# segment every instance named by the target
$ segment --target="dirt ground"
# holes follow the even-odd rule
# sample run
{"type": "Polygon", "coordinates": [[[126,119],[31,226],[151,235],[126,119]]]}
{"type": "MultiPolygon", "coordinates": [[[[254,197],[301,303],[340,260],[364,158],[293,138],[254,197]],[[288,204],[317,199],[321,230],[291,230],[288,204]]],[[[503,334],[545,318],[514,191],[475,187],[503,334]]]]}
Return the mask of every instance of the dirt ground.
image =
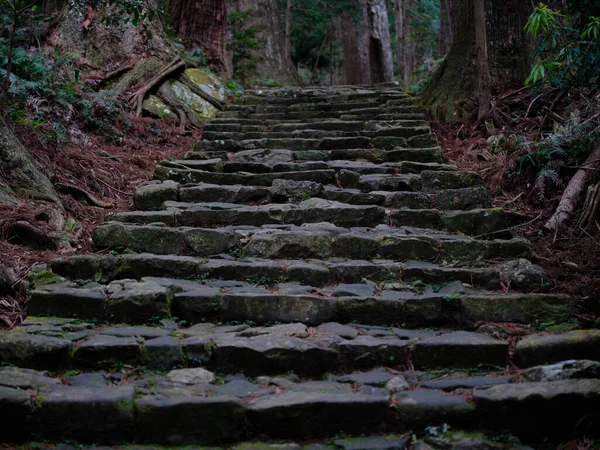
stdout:
{"type": "MultiPolygon", "coordinates": [[[[15,128],[15,133],[32,154],[52,181],[77,186],[94,197],[92,201],[84,199],[73,190],[60,194],[65,212],[65,219],[72,219],[69,229],[75,240],[69,245],[62,245],[55,249],[33,249],[21,244],[11,234],[11,226],[20,221],[28,222],[43,232],[50,230],[50,225],[42,218],[51,205],[40,202],[27,202],[32,206],[0,207],[0,229],[3,234],[0,238],[0,264],[11,268],[18,280],[23,280],[33,265],[46,262],[63,255],[88,252],[92,249],[91,230],[104,220],[106,214],[128,210],[133,207],[133,195],[137,186],[142,182],[152,178],[154,167],[159,161],[179,157],[190,148],[192,143],[201,139],[201,129],[182,136],[173,122],[142,118],[135,120],[119,142],[104,142],[102,138],[91,134],[86,136],[86,143],[79,146],[51,146],[28,128],[15,128]]],[[[25,296],[23,292],[14,292],[9,295],[0,296],[0,328],[14,326],[23,319],[25,311],[25,296]]]]}

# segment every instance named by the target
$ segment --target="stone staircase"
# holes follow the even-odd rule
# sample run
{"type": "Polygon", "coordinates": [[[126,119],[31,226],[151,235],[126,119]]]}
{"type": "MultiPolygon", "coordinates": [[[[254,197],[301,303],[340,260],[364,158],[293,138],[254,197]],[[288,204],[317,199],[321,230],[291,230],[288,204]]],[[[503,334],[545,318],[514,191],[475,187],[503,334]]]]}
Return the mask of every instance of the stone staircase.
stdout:
{"type": "Polygon", "coordinates": [[[545,439],[566,439],[600,430],[600,354],[600,331],[572,330],[570,298],[548,293],[552,282],[532,260],[529,243],[510,234],[518,219],[494,207],[478,173],[463,172],[448,164],[417,100],[392,86],[383,86],[253,91],[234,99],[204,131],[204,139],[178,159],[158,164],[153,181],[141,185],[135,196],[136,211],[111,215],[92,234],[98,253],[63,258],[33,269],[27,320],[17,328],[0,334],[0,391],[1,441],[66,441],[111,445],[122,443],[235,446],[238,442],[262,440],[270,443],[240,444],[237,448],[302,448],[289,442],[321,442],[304,448],[375,449],[524,448],[513,435],[535,445],[545,439]],[[564,324],[562,333],[535,332],[549,324],[564,324]]]}

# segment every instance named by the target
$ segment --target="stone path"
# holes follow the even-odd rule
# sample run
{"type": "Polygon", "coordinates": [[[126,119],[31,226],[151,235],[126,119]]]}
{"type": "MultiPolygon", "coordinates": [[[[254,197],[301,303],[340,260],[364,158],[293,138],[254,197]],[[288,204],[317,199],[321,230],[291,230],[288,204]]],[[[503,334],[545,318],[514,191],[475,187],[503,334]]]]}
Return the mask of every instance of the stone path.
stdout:
{"type": "MultiPolygon", "coordinates": [[[[230,446],[248,440],[318,441],[343,450],[410,448],[524,448],[510,433],[534,444],[548,437],[563,439],[598,429],[600,397],[600,331],[586,330],[529,334],[529,325],[569,323],[572,303],[567,296],[548,294],[552,282],[532,260],[530,245],[508,231],[517,223],[512,214],[493,208],[480,176],[447,164],[417,100],[388,85],[373,88],[343,87],[333,90],[264,90],[238,97],[205,130],[204,139],[177,160],[158,164],[153,181],[140,186],[135,197],[136,211],[112,215],[93,232],[98,253],[60,259],[29,274],[34,285],[28,305],[29,318],[18,328],[0,333],[0,403],[2,441],[71,441],[109,445],[125,442],[167,445],[209,444],[230,446]],[[447,432],[448,428],[469,430],[466,434],[447,432]],[[472,432],[485,430],[494,440],[472,432]]],[[[299,444],[253,444],[237,448],[301,449],[299,444]]]]}

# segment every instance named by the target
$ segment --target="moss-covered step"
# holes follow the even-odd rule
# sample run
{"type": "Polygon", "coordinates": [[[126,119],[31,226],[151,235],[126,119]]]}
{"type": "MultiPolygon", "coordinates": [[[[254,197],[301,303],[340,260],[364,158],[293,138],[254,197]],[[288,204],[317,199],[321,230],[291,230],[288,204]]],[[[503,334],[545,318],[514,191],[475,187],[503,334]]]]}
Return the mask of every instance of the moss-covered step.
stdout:
{"type": "Polygon", "coordinates": [[[112,249],[117,251],[150,252],[160,255],[174,255],[207,256],[222,254],[279,259],[316,258],[338,257],[367,260],[384,259],[396,261],[419,260],[432,262],[442,260],[452,263],[466,263],[480,260],[526,258],[530,257],[530,249],[527,242],[519,238],[506,240],[499,239],[481,240],[462,235],[409,227],[393,228],[385,225],[374,228],[344,228],[314,220],[302,226],[288,225],[265,225],[261,227],[248,226],[213,228],[183,227],[168,227],[181,223],[171,211],[158,212],[136,213],[133,218],[138,221],[145,220],[148,224],[120,222],[108,222],[94,229],[93,234],[94,243],[98,249],[112,249]]]}
{"type": "Polygon", "coordinates": [[[567,296],[543,294],[496,294],[477,291],[457,281],[438,287],[427,286],[419,287],[392,281],[375,285],[364,283],[345,283],[318,288],[262,275],[256,280],[249,276],[242,283],[235,280],[219,281],[211,278],[200,281],[145,277],[138,281],[128,279],[116,280],[107,285],[92,283],[80,285],[70,282],[37,286],[31,293],[29,301],[29,313],[42,316],[58,316],[112,322],[144,323],[150,320],[177,317],[193,324],[207,320],[234,321],[251,321],[256,323],[291,322],[297,321],[311,325],[332,321],[359,321],[369,324],[400,324],[411,328],[433,326],[459,327],[490,319],[528,324],[540,321],[565,322],[571,317],[571,302],[567,296]]]}
{"type": "MultiPolygon", "coordinates": [[[[258,437],[273,439],[334,439],[335,449],[403,449],[407,439],[388,435],[384,438],[360,437],[339,439],[340,434],[351,436],[378,432],[403,432],[435,427],[436,433],[424,439],[436,448],[466,448],[447,446],[453,443],[478,448],[521,448],[513,437],[486,441],[476,432],[447,432],[448,428],[466,427],[472,430],[483,427],[512,432],[530,441],[539,442],[549,437],[569,438],[573,436],[573,427],[593,426],[581,420],[580,414],[594,415],[600,395],[600,381],[592,379],[572,379],[550,382],[528,383],[493,382],[494,376],[481,377],[461,394],[432,388],[409,390],[408,383],[415,383],[415,371],[392,375],[381,368],[367,373],[351,373],[325,381],[302,380],[292,375],[273,377],[219,377],[205,369],[176,369],[161,375],[149,373],[135,375],[126,371],[120,375],[120,386],[109,385],[104,377],[105,372],[81,373],[64,377],[72,385],[66,385],[44,373],[12,368],[2,368],[0,377],[6,385],[0,391],[2,413],[19,427],[3,436],[11,442],[30,440],[65,440],[100,444],[133,443],[162,444],[227,444],[258,437]],[[552,430],[542,430],[527,424],[526,418],[532,415],[549,420],[554,425],[552,430]],[[85,413],[86,421],[78,420],[85,413]]],[[[241,446],[235,448],[280,448],[261,444],[241,446]]]]}

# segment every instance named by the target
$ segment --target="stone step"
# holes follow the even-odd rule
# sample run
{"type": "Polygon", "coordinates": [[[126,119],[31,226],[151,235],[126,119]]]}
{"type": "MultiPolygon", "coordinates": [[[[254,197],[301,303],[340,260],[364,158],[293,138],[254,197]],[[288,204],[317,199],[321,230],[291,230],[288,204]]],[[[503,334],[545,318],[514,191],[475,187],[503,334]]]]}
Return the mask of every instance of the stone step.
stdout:
{"type": "Polygon", "coordinates": [[[551,293],[552,281],[532,260],[529,242],[511,238],[510,230],[519,223],[515,215],[493,208],[481,176],[444,163],[442,150],[417,97],[404,94],[394,83],[374,86],[305,87],[256,89],[233,97],[181,159],[160,162],[152,181],[141,184],[133,199],[137,210],[114,215],[93,230],[93,240],[100,253],[65,257],[31,269],[27,319],[11,331],[0,331],[0,414],[3,418],[2,441],[63,442],[103,445],[224,445],[242,449],[315,450],[324,446],[283,443],[289,439],[322,440],[327,447],[346,450],[395,449],[526,449],[509,432],[550,448],[546,438],[596,430],[600,388],[600,330],[579,330],[570,297],[551,293]],[[489,429],[494,439],[472,431],[489,429]],[[268,443],[236,444],[260,438],[268,443]],[[343,438],[342,433],[370,437],[343,438]]]}
{"type": "Polygon", "coordinates": [[[297,283],[318,288],[333,284],[394,283],[402,280],[422,290],[429,286],[441,286],[457,281],[479,290],[505,290],[508,286],[514,290],[526,292],[547,291],[551,286],[549,279],[541,268],[524,259],[514,260],[495,265],[478,262],[472,266],[464,265],[453,265],[443,262],[439,264],[410,260],[403,262],[387,260],[374,260],[330,259],[314,260],[274,259],[268,260],[246,257],[237,260],[230,258],[213,259],[143,253],[137,254],[126,253],[119,255],[81,255],[53,260],[50,265],[52,272],[41,272],[44,276],[48,275],[53,282],[65,281],[52,275],[76,281],[109,283],[119,279],[133,279],[140,280],[145,277],[167,277],[194,280],[221,279],[238,281],[257,280],[264,284],[273,285],[278,282],[297,283]]]}
{"type": "Polygon", "coordinates": [[[442,163],[442,149],[438,146],[433,146],[429,148],[405,148],[390,150],[368,148],[362,149],[320,150],[303,150],[297,151],[281,149],[242,149],[237,141],[229,140],[222,141],[202,141],[194,145],[191,151],[184,153],[183,159],[202,160],[218,158],[225,160],[238,160],[237,154],[241,154],[240,158],[247,162],[285,162],[294,161],[298,162],[315,161],[347,161],[362,160],[374,163],[399,162],[442,163]],[[228,158],[228,152],[232,152],[228,158]]]}
{"type": "MultiPolygon", "coordinates": [[[[595,379],[573,379],[538,382],[518,382],[518,378],[491,373],[463,378],[466,394],[429,387],[415,370],[392,373],[383,368],[361,373],[350,373],[320,381],[299,378],[292,375],[273,376],[222,376],[201,368],[176,369],[164,374],[125,372],[119,380],[110,377],[110,371],[81,372],[59,379],[40,372],[16,368],[2,368],[0,375],[7,385],[0,393],[2,409],[6,413],[8,439],[34,439],[47,442],[53,440],[101,444],[134,443],[167,445],[180,444],[210,445],[234,443],[253,438],[272,439],[333,439],[332,448],[347,450],[368,449],[406,449],[408,442],[407,434],[354,438],[345,437],[372,433],[374,429],[384,433],[426,428],[435,430],[435,439],[424,437],[435,447],[417,441],[414,448],[482,448],[524,449],[515,438],[488,440],[471,431],[463,434],[441,430],[482,426],[497,430],[503,429],[529,440],[572,436],[572,429],[581,426],[581,417],[595,414],[600,395],[600,381],[595,379]],[[527,417],[542,417],[552,428],[541,431],[527,423],[527,417]],[[448,441],[465,446],[449,447],[448,441]]],[[[276,450],[287,444],[269,445],[262,442],[256,445],[246,444],[235,447],[240,449],[263,448],[276,450]]],[[[308,450],[318,448],[314,444],[306,447],[292,446],[308,450]]]]}
{"type": "Polygon", "coordinates": [[[271,187],[260,186],[226,185],[209,184],[205,183],[181,185],[172,181],[161,182],[156,180],[142,185],[137,189],[134,198],[134,203],[137,209],[143,211],[157,211],[163,209],[165,202],[183,202],[192,203],[215,202],[234,203],[242,205],[259,205],[267,203],[298,203],[309,198],[319,198],[354,205],[374,205],[397,209],[403,208],[414,209],[463,210],[465,211],[491,207],[491,201],[488,191],[483,187],[478,187],[438,190],[431,193],[404,191],[393,192],[387,191],[362,192],[358,189],[345,189],[311,182],[275,180],[271,187]]]}
{"type": "MultiPolygon", "coordinates": [[[[442,330],[414,330],[397,327],[371,326],[367,324],[324,322],[314,328],[298,322],[263,326],[233,322],[226,324],[205,322],[179,328],[174,320],[163,320],[164,326],[133,325],[121,323],[96,325],[93,320],[32,316],[12,331],[0,331],[0,362],[24,368],[56,372],[71,369],[100,369],[122,364],[132,367],[146,367],[152,370],[168,370],[176,366],[204,367],[224,373],[243,373],[248,376],[276,375],[290,372],[303,377],[321,377],[327,373],[342,374],[357,370],[368,370],[384,365],[394,371],[412,367],[417,370],[446,369],[467,369],[483,366],[490,370],[502,371],[510,364],[509,346],[507,342],[477,332],[442,330]]],[[[431,383],[427,388],[452,389],[451,383],[431,383]]],[[[591,358],[595,352],[588,350],[581,353],[591,358]]],[[[229,296],[230,303],[240,296],[229,296]]],[[[185,324],[194,323],[178,317],[185,324]]],[[[539,336],[534,334],[527,338],[533,339],[539,336]]]]}
{"type": "MultiPolygon", "coordinates": [[[[209,203],[190,203],[166,201],[161,211],[135,211],[119,213],[110,216],[110,220],[132,224],[149,224],[162,223],[168,226],[214,228],[228,226],[296,225],[325,223],[341,227],[375,227],[386,224],[396,227],[411,227],[460,233],[477,237],[485,237],[510,238],[510,217],[500,208],[462,210],[412,209],[408,208],[390,209],[374,205],[349,204],[315,197],[295,203],[271,203],[257,206],[241,204],[213,202],[209,203]]],[[[273,188],[277,193],[278,183],[274,183],[273,188]]],[[[389,190],[393,190],[393,186],[384,186],[389,190]]]]}
{"type": "Polygon", "coordinates": [[[319,126],[312,123],[288,130],[280,130],[273,125],[268,129],[263,125],[242,126],[231,124],[205,126],[203,137],[207,140],[221,140],[228,139],[241,140],[278,139],[286,139],[291,137],[301,139],[349,138],[367,137],[373,139],[384,137],[408,138],[430,134],[429,126],[402,126],[371,130],[364,130],[365,124],[361,121],[357,127],[354,122],[340,122],[349,124],[348,126],[340,125],[326,129],[322,129],[323,125],[319,126]]]}
{"type": "MultiPolygon", "coordinates": [[[[262,227],[252,227],[245,224],[238,227],[232,226],[218,228],[170,227],[156,223],[160,219],[166,221],[160,212],[140,213],[136,215],[120,216],[124,220],[147,220],[147,224],[124,222],[107,222],[93,230],[94,245],[99,249],[128,250],[138,252],[149,252],[160,254],[203,256],[217,255],[222,253],[279,259],[292,257],[313,258],[334,257],[360,259],[376,259],[381,258],[399,261],[415,259],[426,261],[469,262],[501,258],[529,258],[530,248],[523,239],[499,239],[481,240],[462,235],[408,227],[392,228],[383,225],[376,229],[362,228],[344,228],[321,222],[300,226],[288,225],[266,225],[262,227]]],[[[480,231],[487,230],[490,225],[471,224],[480,231]]],[[[204,220],[192,217],[188,220],[204,220]]]]}
{"type": "MultiPolygon", "coordinates": [[[[37,286],[32,292],[28,305],[29,314],[41,316],[75,318],[106,323],[119,323],[142,324],[173,317],[195,324],[208,321],[223,322],[250,322],[260,324],[301,322],[312,327],[327,322],[358,322],[370,325],[396,326],[412,329],[422,327],[472,328],[475,323],[488,320],[529,324],[539,321],[565,322],[571,318],[571,302],[567,296],[544,294],[501,294],[475,290],[457,282],[435,287],[426,286],[421,289],[399,282],[381,283],[377,285],[362,283],[332,285],[318,288],[262,275],[255,280],[247,276],[243,282],[206,279],[201,282],[172,279],[142,277],[140,281],[129,279],[116,280],[107,285],[67,282],[37,286]]],[[[526,363],[535,359],[519,356],[518,362],[526,363]]],[[[527,354],[525,349],[517,355],[527,354]]]]}

